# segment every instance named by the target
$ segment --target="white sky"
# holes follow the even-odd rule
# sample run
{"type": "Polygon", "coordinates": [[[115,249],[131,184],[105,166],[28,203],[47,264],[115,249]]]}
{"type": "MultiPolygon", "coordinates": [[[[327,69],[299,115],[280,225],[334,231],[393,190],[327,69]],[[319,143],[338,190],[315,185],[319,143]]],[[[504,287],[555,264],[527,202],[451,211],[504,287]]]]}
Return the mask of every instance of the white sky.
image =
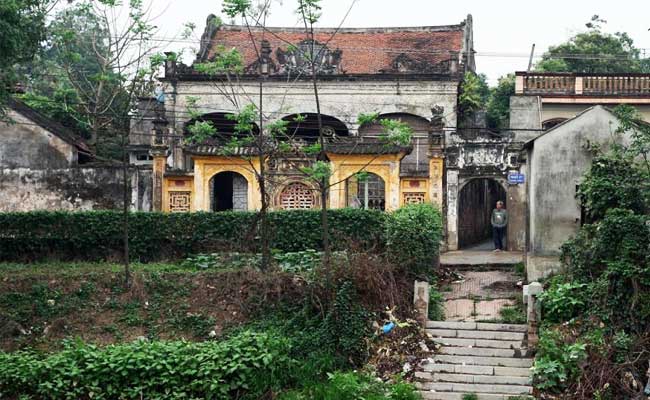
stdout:
{"type": "MultiPolygon", "coordinates": [[[[604,30],[611,32],[624,31],[630,34],[638,48],[648,49],[646,54],[650,57],[650,0],[592,0],[588,1],[554,0],[537,1],[491,0],[440,1],[426,0],[357,0],[343,26],[350,27],[447,25],[460,23],[469,14],[473,14],[475,49],[477,53],[477,70],[488,75],[491,84],[495,84],[498,77],[510,72],[526,69],[532,44],[536,44],[536,55],[540,55],[551,45],[559,43],[576,33],[585,30],[584,24],[595,14],[608,21],[604,30]]],[[[168,38],[177,37],[182,30],[182,23],[191,22],[196,24],[196,36],[201,37],[208,13],[221,14],[221,0],[150,0],[152,15],[160,15],[154,22],[160,29],[158,36],[168,38]]],[[[298,20],[295,12],[296,0],[275,1],[267,26],[297,26],[298,20]]],[[[319,26],[328,27],[339,25],[353,0],[322,0],[323,13],[319,26]]],[[[176,50],[188,43],[169,43],[167,50],[176,50]]]]}

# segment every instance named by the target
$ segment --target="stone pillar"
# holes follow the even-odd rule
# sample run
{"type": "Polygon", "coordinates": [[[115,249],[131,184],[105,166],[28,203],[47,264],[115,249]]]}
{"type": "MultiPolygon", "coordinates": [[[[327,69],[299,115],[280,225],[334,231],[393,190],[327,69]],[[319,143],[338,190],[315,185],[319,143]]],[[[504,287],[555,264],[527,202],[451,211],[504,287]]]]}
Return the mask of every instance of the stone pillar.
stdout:
{"type": "Polygon", "coordinates": [[[152,211],[163,211],[163,179],[166,167],[167,149],[165,146],[155,146],[149,151],[153,158],[153,179],[152,202],[152,211]]]}
{"type": "Polygon", "coordinates": [[[416,311],[416,316],[417,320],[421,325],[423,329],[426,328],[426,323],[428,319],[429,295],[429,283],[425,281],[415,281],[414,288],[414,307],[416,311]]]}
{"type": "Polygon", "coordinates": [[[543,292],[543,286],[538,282],[533,282],[530,284],[523,287],[523,296],[524,302],[527,306],[528,343],[528,348],[534,348],[537,346],[539,339],[538,330],[538,326],[541,319],[541,305],[538,300],[538,296],[543,292]]]}
{"type": "Polygon", "coordinates": [[[458,186],[459,182],[458,175],[459,174],[458,170],[448,170],[447,173],[447,250],[451,251],[458,250],[458,218],[457,214],[458,204],[458,186]]]}

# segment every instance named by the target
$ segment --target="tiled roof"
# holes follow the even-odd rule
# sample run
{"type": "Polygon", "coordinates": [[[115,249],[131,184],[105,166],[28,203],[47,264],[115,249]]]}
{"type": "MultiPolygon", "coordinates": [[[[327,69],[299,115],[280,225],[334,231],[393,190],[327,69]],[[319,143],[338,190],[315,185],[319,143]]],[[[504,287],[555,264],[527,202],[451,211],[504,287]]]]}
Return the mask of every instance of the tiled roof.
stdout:
{"type": "MultiPolygon", "coordinates": [[[[443,26],[391,28],[344,28],[339,30],[324,28],[315,30],[315,39],[318,44],[326,45],[327,50],[324,64],[333,64],[329,72],[335,74],[373,74],[406,72],[413,73],[432,73],[449,72],[449,60],[458,60],[464,44],[465,22],[457,25],[443,26]]],[[[309,38],[304,31],[297,28],[252,28],[252,35],[259,51],[264,41],[269,53],[269,60],[272,67],[271,74],[282,74],[291,68],[291,63],[296,64],[290,44],[300,49],[300,44],[309,38]]],[[[245,66],[250,70],[254,69],[258,58],[247,28],[243,26],[231,25],[224,25],[213,30],[207,29],[202,39],[204,42],[198,56],[198,62],[212,59],[220,46],[226,49],[236,48],[243,56],[245,66]]]]}

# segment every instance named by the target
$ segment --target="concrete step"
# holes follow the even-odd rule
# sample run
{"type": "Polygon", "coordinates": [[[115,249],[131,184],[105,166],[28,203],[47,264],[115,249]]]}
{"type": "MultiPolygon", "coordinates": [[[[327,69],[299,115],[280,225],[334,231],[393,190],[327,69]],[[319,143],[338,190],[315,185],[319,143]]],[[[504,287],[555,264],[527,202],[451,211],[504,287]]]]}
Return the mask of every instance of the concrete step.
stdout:
{"type": "Polygon", "coordinates": [[[462,383],[429,382],[425,382],[416,384],[419,390],[427,390],[439,392],[451,392],[474,393],[491,393],[517,395],[528,395],[533,393],[532,386],[516,385],[482,384],[462,383]]]}
{"type": "Polygon", "coordinates": [[[456,355],[478,356],[485,357],[499,357],[512,358],[516,356],[521,354],[521,350],[506,349],[463,347],[444,346],[439,349],[439,354],[456,355]]]}
{"type": "Polygon", "coordinates": [[[444,364],[474,365],[507,367],[524,368],[530,368],[533,363],[533,359],[529,358],[513,358],[491,357],[460,355],[445,355],[443,354],[434,356],[434,362],[444,364]]]}
{"type": "Polygon", "coordinates": [[[490,323],[468,322],[438,321],[427,321],[426,328],[436,329],[459,330],[470,330],[493,331],[523,332],[527,332],[527,325],[521,324],[510,324],[490,323]]]}
{"type": "Polygon", "coordinates": [[[509,376],[485,375],[463,374],[454,373],[422,372],[416,372],[415,376],[423,382],[448,382],[465,383],[488,384],[515,385],[532,385],[532,378],[528,376],[509,376]]]}
{"type": "MultiPolygon", "coordinates": [[[[463,396],[471,393],[453,392],[442,392],[424,391],[420,391],[421,396],[425,400],[463,400],[463,396]]],[[[480,393],[476,393],[478,400],[510,400],[514,398],[519,399],[533,399],[533,397],[523,395],[518,395],[514,396],[511,394],[480,393]]]]}
{"type": "Polygon", "coordinates": [[[455,338],[480,339],[493,340],[523,341],[525,334],[522,332],[509,332],[499,331],[477,330],[467,330],[445,329],[439,329],[426,329],[426,332],[430,334],[434,337],[455,338]]]}
{"type": "Polygon", "coordinates": [[[523,342],[519,341],[495,340],[474,339],[446,338],[445,337],[432,339],[437,343],[447,346],[466,347],[480,348],[515,349],[525,349],[523,342]]]}
{"type": "Polygon", "coordinates": [[[445,363],[437,363],[432,362],[422,365],[422,369],[427,372],[451,373],[496,376],[506,376],[529,377],[531,372],[529,367],[504,367],[484,365],[468,365],[445,363]]]}

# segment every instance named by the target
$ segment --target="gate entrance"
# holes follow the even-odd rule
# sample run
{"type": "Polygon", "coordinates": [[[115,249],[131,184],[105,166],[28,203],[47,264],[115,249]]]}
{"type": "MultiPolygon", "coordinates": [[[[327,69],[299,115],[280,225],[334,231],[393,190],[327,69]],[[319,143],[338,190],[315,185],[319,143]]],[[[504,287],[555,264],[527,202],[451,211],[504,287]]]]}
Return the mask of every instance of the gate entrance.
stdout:
{"type": "Polygon", "coordinates": [[[492,236],[491,215],[492,211],[496,206],[496,201],[503,201],[506,209],[506,191],[496,180],[488,178],[480,178],[469,181],[462,189],[459,196],[458,223],[458,242],[460,250],[485,244],[485,246],[480,246],[480,250],[488,250],[493,248],[491,244],[492,236]]]}

